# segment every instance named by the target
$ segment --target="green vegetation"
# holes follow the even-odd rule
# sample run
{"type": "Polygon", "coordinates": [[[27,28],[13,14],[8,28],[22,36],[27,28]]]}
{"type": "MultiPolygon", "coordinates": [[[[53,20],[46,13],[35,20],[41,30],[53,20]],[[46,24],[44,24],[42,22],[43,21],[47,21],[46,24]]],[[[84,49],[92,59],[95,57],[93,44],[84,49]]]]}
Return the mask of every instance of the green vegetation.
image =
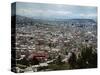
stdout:
{"type": "Polygon", "coordinates": [[[22,69],[26,68],[31,65],[38,65],[39,63],[39,61],[35,58],[31,59],[33,60],[28,60],[25,58],[24,58],[20,60],[15,61],[17,62],[16,65],[18,67],[22,69]]]}
{"type": "Polygon", "coordinates": [[[75,54],[76,53],[72,52],[71,51],[72,55],[69,59],[68,62],[70,66],[71,69],[76,68],[77,59],[75,54]]]}
{"type": "Polygon", "coordinates": [[[22,69],[24,69],[28,67],[25,65],[20,64],[16,64],[16,66],[22,69]]]}
{"type": "Polygon", "coordinates": [[[70,65],[65,63],[59,65],[57,64],[49,64],[48,69],[55,70],[65,70],[70,69],[70,65]]]}
{"type": "MultiPolygon", "coordinates": [[[[77,58],[75,53],[73,52],[71,52],[72,55],[71,56],[68,61],[69,62],[62,62],[62,56],[60,55],[58,55],[58,58],[47,66],[45,67],[39,67],[39,70],[44,70],[48,69],[53,70],[62,70],[75,69],[90,68],[96,68],[97,66],[97,54],[96,49],[95,51],[93,47],[82,46],[80,50],[80,54],[78,56],[78,58],[77,58]]],[[[39,61],[38,60],[34,58],[33,60],[27,61],[25,58],[19,61],[17,61],[17,65],[15,66],[21,67],[19,68],[23,69],[30,65],[38,65],[39,63],[39,61]]]]}
{"type": "Polygon", "coordinates": [[[91,47],[86,47],[88,46],[84,47],[83,47],[81,51],[81,53],[78,58],[77,61],[77,68],[96,68],[97,66],[97,52],[93,51],[93,48],[91,47]]]}
{"type": "Polygon", "coordinates": [[[95,51],[94,50],[92,47],[82,46],[81,50],[80,51],[80,55],[77,57],[79,58],[77,58],[75,53],[73,52],[72,51],[72,56],[69,58],[68,63],[61,62],[62,59],[60,55],[58,57],[55,61],[50,64],[49,64],[48,68],[54,70],[63,70],[72,69],[76,69],[89,68],[96,68],[97,66],[97,52],[95,51]]]}

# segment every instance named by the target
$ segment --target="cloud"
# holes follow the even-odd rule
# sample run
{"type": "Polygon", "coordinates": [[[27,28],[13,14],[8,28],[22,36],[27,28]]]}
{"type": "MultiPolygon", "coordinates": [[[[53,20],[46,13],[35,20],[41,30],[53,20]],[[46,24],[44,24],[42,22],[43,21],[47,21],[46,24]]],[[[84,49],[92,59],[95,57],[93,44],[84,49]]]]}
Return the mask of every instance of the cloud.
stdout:
{"type": "Polygon", "coordinates": [[[96,18],[97,16],[97,14],[96,13],[92,13],[84,14],[86,13],[82,13],[78,15],[81,17],[86,18],[96,18]]]}
{"type": "Polygon", "coordinates": [[[26,16],[30,14],[32,14],[30,10],[31,9],[17,9],[16,12],[17,15],[20,15],[25,16],[26,14],[26,16]]]}
{"type": "Polygon", "coordinates": [[[33,17],[36,16],[40,16],[44,17],[42,16],[46,17],[51,16],[56,16],[54,17],[59,16],[67,16],[72,14],[72,12],[70,11],[66,11],[56,10],[58,11],[54,10],[44,10],[46,11],[39,9],[41,10],[36,9],[38,10],[34,10],[30,8],[28,9],[17,9],[16,13],[20,15],[33,16],[33,17]]]}
{"type": "Polygon", "coordinates": [[[97,11],[96,7],[92,7],[80,6],[72,6],[62,5],[58,5],[54,4],[56,5],[52,4],[41,4],[43,3],[39,4],[38,3],[36,4],[32,3],[34,4],[27,3],[23,4],[25,3],[20,3],[18,4],[17,5],[16,14],[19,15],[30,17],[40,17],[49,18],[47,17],[52,18],[64,18],[68,17],[75,18],[90,18],[97,17],[97,11]]]}

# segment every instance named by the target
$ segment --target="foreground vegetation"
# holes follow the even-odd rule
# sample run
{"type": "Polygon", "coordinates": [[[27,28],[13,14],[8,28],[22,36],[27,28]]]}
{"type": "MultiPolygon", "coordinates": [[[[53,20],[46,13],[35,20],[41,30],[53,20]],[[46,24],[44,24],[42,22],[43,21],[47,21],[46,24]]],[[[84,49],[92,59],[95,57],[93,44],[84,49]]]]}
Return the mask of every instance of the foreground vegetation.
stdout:
{"type": "MultiPolygon", "coordinates": [[[[72,54],[72,55],[68,60],[68,62],[62,62],[62,60],[61,56],[57,56],[59,57],[54,61],[53,62],[48,64],[48,66],[44,67],[40,67],[39,66],[38,71],[44,70],[44,71],[48,69],[51,71],[52,70],[63,70],[76,69],[91,68],[96,68],[97,66],[97,52],[93,47],[83,46],[82,46],[80,50],[80,53],[77,58],[76,55],[73,51],[72,54]]],[[[39,63],[40,62],[35,59],[34,61],[28,61],[24,59],[20,61],[17,61],[17,65],[16,66],[22,69],[24,69],[30,66],[31,65],[38,65],[39,63]]]]}

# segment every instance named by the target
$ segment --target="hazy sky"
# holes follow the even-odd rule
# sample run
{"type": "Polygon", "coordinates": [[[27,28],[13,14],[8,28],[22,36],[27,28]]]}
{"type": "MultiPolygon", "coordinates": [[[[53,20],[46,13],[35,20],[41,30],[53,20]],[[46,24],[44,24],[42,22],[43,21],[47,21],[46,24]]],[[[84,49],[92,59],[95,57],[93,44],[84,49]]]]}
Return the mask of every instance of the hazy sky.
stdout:
{"type": "Polygon", "coordinates": [[[69,5],[55,4],[51,4],[37,3],[28,3],[20,2],[22,3],[19,2],[17,3],[16,4],[16,14],[19,15],[30,17],[37,18],[53,18],[56,19],[54,18],[59,19],[76,18],[96,18],[97,16],[97,8],[92,6],[93,7],[87,6],[74,6],[76,5],[72,6],[74,5],[69,5]]]}

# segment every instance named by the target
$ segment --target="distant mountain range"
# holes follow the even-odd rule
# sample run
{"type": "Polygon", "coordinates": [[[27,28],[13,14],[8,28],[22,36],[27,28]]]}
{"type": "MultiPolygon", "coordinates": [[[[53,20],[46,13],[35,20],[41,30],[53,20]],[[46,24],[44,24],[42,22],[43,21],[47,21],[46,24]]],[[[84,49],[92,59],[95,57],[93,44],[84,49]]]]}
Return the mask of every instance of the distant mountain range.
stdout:
{"type": "Polygon", "coordinates": [[[70,23],[77,24],[90,23],[96,23],[96,21],[92,19],[36,19],[23,16],[15,15],[17,16],[12,16],[12,20],[13,22],[15,17],[16,19],[16,23],[19,24],[29,24],[29,23],[33,25],[35,23],[70,23]]]}

